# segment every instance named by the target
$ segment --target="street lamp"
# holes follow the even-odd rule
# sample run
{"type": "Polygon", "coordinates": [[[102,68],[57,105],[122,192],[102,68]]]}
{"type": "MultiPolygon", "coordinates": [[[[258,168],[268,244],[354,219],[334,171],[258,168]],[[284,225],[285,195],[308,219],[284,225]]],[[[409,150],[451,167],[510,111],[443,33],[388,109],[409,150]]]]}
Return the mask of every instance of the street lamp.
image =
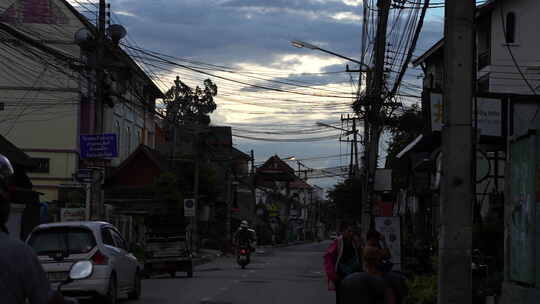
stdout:
{"type": "Polygon", "coordinates": [[[297,40],[294,40],[290,43],[294,46],[298,48],[308,48],[314,50],[318,50],[347,60],[355,63],[360,65],[362,69],[359,71],[363,72],[367,72],[371,69],[370,68],[369,66],[359,61],[345,56],[334,52],[323,49],[315,45],[305,42],[297,40]]]}

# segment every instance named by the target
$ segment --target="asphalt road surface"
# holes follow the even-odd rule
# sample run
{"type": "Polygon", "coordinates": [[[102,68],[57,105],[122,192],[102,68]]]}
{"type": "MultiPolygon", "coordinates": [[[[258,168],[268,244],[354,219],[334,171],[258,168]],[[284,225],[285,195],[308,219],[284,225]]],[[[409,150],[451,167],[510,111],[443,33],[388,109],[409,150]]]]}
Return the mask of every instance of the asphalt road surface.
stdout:
{"type": "Polygon", "coordinates": [[[121,304],[166,304],[170,303],[195,304],[295,304],[308,303],[312,304],[335,303],[335,296],[333,292],[328,291],[323,268],[323,254],[330,242],[314,243],[281,248],[263,248],[261,252],[252,257],[251,263],[244,271],[237,265],[233,257],[221,257],[210,263],[196,267],[194,278],[186,278],[183,273],[178,273],[175,279],[168,276],[156,277],[143,281],[142,298],[137,301],[121,300],[121,304]]]}

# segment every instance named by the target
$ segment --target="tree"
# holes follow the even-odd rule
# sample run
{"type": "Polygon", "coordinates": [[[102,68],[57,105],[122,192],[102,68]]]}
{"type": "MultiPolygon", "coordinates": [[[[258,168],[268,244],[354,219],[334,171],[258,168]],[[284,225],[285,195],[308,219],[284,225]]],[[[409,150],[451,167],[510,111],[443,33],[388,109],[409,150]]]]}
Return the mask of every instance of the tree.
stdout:
{"type": "Polygon", "coordinates": [[[405,109],[402,114],[390,117],[387,121],[387,130],[390,132],[391,138],[388,142],[389,145],[387,153],[387,167],[396,158],[397,154],[401,151],[411,142],[423,132],[424,128],[424,121],[421,110],[417,105],[413,105],[412,107],[405,109]]]}
{"type": "Polygon", "coordinates": [[[166,92],[164,102],[166,106],[167,119],[175,123],[194,124],[199,124],[208,125],[210,122],[209,114],[213,112],[217,107],[214,98],[217,94],[217,85],[215,84],[209,79],[204,80],[204,89],[198,86],[194,89],[193,89],[181,81],[177,75],[177,77],[173,86],[166,92]]]}
{"type": "Polygon", "coordinates": [[[361,194],[362,184],[360,179],[348,179],[335,185],[328,193],[329,198],[336,209],[337,217],[343,219],[351,221],[361,219],[361,194]]]}
{"type": "Polygon", "coordinates": [[[183,208],[183,196],[178,186],[178,178],[175,173],[169,172],[165,172],[160,175],[155,182],[154,187],[157,199],[163,202],[171,203],[171,207],[178,207],[183,208]]]}

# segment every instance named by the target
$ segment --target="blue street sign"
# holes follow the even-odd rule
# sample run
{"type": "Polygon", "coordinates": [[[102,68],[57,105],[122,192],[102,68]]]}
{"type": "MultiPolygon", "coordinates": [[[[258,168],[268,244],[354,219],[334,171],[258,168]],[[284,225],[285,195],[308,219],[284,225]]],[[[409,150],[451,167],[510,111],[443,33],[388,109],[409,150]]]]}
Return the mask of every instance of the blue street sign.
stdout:
{"type": "Polygon", "coordinates": [[[118,157],[117,145],[117,141],[116,134],[104,134],[100,135],[80,135],[80,146],[81,158],[113,158],[118,157]]]}

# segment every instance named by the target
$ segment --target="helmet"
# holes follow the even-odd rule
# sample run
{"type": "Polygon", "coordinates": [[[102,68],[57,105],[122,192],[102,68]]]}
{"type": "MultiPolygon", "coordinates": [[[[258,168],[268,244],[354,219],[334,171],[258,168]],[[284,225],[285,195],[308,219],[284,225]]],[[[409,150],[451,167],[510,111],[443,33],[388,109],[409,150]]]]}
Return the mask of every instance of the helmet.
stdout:
{"type": "Polygon", "coordinates": [[[6,223],[8,219],[10,210],[10,206],[8,193],[9,189],[8,188],[11,180],[14,174],[13,168],[9,160],[4,156],[0,154],[0,225],[6,223]]]}
{"type": "Polygon", "coordinates": [[[245,220],[243,220],[240,225],[241,228],[248,228],[248,222],[245,220]]]}

